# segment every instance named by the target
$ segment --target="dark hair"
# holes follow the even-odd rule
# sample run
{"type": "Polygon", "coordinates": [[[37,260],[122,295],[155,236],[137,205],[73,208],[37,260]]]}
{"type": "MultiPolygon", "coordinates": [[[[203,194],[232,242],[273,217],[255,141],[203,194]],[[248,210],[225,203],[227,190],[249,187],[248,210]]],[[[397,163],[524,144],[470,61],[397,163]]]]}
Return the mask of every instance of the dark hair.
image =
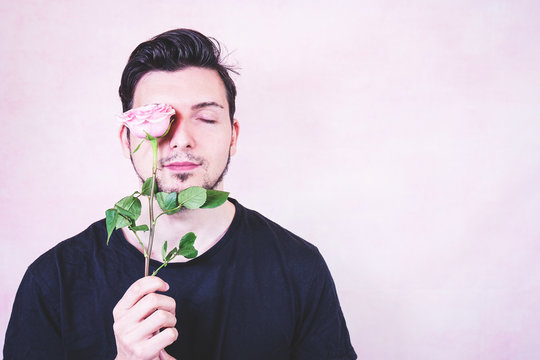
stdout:
{"type": "Polygon", "coordinates": [[[228,72],[238,73],[232,67],[224,64],[221,58],[221,48],[219,42],[196,31],[188,29],[174,29],[161,34],[137,46],[131,54],[123,72],[119,92],[124,112],[131,109],[133,105],[133,97],[136,85],[143,75],[151,71],[176,71],[191,66],[206,68],[217,71],[224,84],[229,108],[229,115],[232,124],[235,110],[236,87],[228,72]]]}

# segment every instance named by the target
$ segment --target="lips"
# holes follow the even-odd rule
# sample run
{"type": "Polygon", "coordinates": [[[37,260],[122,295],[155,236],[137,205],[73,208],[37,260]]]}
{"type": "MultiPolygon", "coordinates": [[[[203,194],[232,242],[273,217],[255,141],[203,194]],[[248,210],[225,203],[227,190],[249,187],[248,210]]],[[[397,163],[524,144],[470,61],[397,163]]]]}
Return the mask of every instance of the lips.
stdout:
{"type": "Polygon", "coordinates": [[[201,165],[195,163],[189,162],[173,162],[163,166],[163,168],[173,171],[183,172],[186,171],[190,171],[195,169],[201,165]]]}

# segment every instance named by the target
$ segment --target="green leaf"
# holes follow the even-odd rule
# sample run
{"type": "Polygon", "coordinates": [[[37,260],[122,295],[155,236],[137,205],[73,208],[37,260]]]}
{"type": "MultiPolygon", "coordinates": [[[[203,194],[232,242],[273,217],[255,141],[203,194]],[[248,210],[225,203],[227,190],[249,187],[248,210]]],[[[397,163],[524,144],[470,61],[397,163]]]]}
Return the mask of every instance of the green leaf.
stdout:
{"type": "Polygon", "coordinates": [[[164,257],[164,262],[167,263],[174,259],[178,253],[178,249],[174,248],[166,255],[165,259],[164,257]]]}
{"type": "Polygon", "coordinates": [[[107,245],[108,245],[110,237],[116,225],[118,218],[118,214],[117,210],[113,209],[109,209],[105,211],[106,217],[106,226],[108,235],[107,238],[107,245]]]}
{"type": "Polygon", "coordinates": [[[156,199],[161,209],[166,212],[173,209],[178,206],[177,201],[177,193],[175,192],[170,193],[162,192],[158,192],[156,195],[156,199]]]}
{"type": "Polygon", "coordinates": [[[156,140],[156,138],[152,136],[146,132],[145,131],[146,135],[146,140],[153,141],[151,140],[156,140]]]}
{"type": "Polygon", "coordinates": [[[162,248],[162,259],[165,261],[167,249],[167,241],[165,241],[162,248]]]}
{"type": "MultiPolygon", "coordinates": [[[[151,192],[152,185],[152,181],[153,177],[148,177],[144,182],[142,186],[141,193],[143,195],[150,196],[151,192]]],[[[157,183],[154,190],[154,193],[158,192],[157,191],[157,183]]]]}
{"type": "Polygon", "coordinates": [[[221,191],[217,190],[206,190],[207,196],[205,203],[199,208],[215,208],[221,205],[227,200],[230,193],[228,192],[221,191]]]}
{"type": "Polygon", "coordinates": [[[132,152],[133,155],[136,151],[138,151],[140,147],[144,141],[144,139],[143,139],[132,152]]]}
{"type": "Polygon", "coordinates": [[[181,255],[188,259],[192,259],[198,256],[198,251],[193,247],[190,248],[188,248],[180,250],[179,253],[181,255]]]}
{"type": "Polygon", "coordinates": [[[122,215],[131,220],[136,221],[141,213],[141,203],[139,199],[131,195],[124,198],[117,202],[114,207],[118,210],[118,213],[122,215]]]}
{"type": "Polygon", "coordinates": [[[131,226],[130,229],[130,230],[137,231],[148,231],[149,229],[147,225],[146,224],[142,224],[142,225],[135,226],[131,226]]]}
{"type": "Polygon", "coordinates": [[[180,249],[187,245],[192,246],[193,246],[195,239],[196,241],[196,236],[193,232],[189,232],[184,235],[180,241],[179,248],[180,249]]]}
{"type": "Polygon", "coordinates": [[[178,253],[188,259],[194,258],[197,256],[198,252],[194,247],[194,243],[196,238],[196,236],[193,232],[189,232],[183,236],[178,247],[178,253]]]}
{"type": "Polygon", "coordinates": [[[182,191],[178,194],[178,203],[183,206],[189,209],[196,209],[201,207],[205,203],[207,196],[206,189],[197,186],[193,186],[186,189],[182,191]]]}
{"type": "MultiPolygon", "coordinates": [[[[119,213],[116,223],[116,229],[119,229],[128,226],[132,224],[132,220],[129,219],[120,214],[119,213]]],[[[134,221],[133,222],[134,224],[134,221]]]]}

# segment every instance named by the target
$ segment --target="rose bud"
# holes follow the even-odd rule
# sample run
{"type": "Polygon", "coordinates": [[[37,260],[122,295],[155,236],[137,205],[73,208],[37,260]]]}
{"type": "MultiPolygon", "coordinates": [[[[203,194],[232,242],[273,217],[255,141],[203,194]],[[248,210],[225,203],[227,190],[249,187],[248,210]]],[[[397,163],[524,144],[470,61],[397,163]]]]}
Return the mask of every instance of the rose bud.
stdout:
{"type": "Polygon", "coordinates": [[[144,106],[138,107],[130,110],[118,116],[118,118],[136,137],[145,139],[148,134],[156,138],[166,135],[170,126],[171,118],[175,114],[175,110],[168,104],[150,104],[144,106]]]}

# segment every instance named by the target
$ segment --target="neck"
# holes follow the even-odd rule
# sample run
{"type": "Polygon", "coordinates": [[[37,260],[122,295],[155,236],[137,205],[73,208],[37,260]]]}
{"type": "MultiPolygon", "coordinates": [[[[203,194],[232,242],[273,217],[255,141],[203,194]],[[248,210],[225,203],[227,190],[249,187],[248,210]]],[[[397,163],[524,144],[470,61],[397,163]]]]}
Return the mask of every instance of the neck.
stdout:
{"type": "MultiPolygon", "coordinates": [[[[197,237],[194,245],[198,252],[198,257],[208,250],[220,240],[230,225],[235,213],[235,206],[229,200],[221,206],[214,209],[201,209],[191,210],[185,209],[173,215],[163,215],[157,220],[156,225],[153,248],[149,258],[156,260],[162,261],[161,254],[161,249],[166,240],[169,248],[177,246],[182,236],[189,232],[193,232],[197,237]]],[[[132,232],[126,228],[122,229],[127,241],[138,249],[142,253],[143,251],[141,246],[132,232]]],[[[145,224],[149,226],[149,220],[148,207],[143,205],[141,215],[137,224],[145,224]]],[[[149,232],[137,233],[147,248],[149,232]]],[[[154,213],[159,214],[162,212],[157,203],[158,202],[154,202],[154,213]]],[[[184,262],[188,260],[181,256],[177,256],[172,262],[184,262]]]]}

